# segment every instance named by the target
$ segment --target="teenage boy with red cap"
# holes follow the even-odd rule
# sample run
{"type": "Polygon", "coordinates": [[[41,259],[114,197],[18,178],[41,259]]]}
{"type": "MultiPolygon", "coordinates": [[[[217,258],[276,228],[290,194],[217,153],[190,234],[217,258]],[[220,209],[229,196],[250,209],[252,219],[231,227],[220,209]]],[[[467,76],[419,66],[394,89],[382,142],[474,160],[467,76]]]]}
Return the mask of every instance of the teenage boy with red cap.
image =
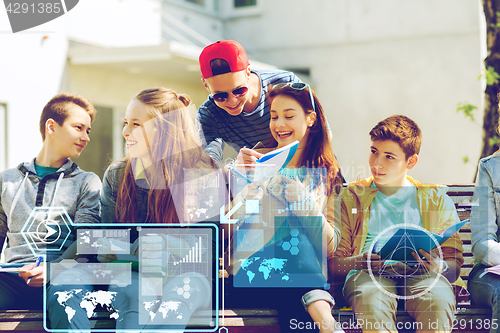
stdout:
{"type": "Polygon", "coordinates": [[[270,113],[270,104],[267,97],[267,93],[275,84],[287,82],[302,82],[294,73],[280,70],[251,70],[245,50],[238,42],[229,40],[222,40],[205,47],[200,55],[199,60],[203,84],[211,95],[200,107],[197,116],[197,121],[201,129],[202,140],[208,145],[205,150],[215,161],[222,162],[224,142],[228,144],[243,155],[244,163],[251,164],[262,155],[254,150],[243,147],[253,147],[260,141],[264,147],[272,147],[274,141],[269,129],[270,113]]]}

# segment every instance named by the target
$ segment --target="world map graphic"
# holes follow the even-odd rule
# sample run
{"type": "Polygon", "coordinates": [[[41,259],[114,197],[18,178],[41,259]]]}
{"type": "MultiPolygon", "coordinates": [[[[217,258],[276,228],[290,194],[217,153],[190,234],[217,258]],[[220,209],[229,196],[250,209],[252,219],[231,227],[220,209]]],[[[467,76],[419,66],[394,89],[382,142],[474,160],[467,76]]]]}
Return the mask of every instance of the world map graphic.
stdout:
{"type": "Polygon", "coordinates": [[[159,312],[163,319],[168,319],[173,314],[176,318],[180,320],[183,318],[181,312],[180,314],[179,309],[181,302],[172,301],[162,302],[156,312],[153,311],[155,305],[159,303],[159,300],[149,301],[143,302],[144,307],[149,314],[152,323],[159,312]]]}
{"type": "Polygon", "coordinates": [[[286,281],[290,280],[289,274],[285,270],[288,259],[274,258],[260,260],[260,257],[253,257],[246,259],[240,259],[241,267],[245,272],[248,279],[248,283],[252,284],[253,283],[265,281],[276,280],[286,281]]]}
{"type": "MultiPolygon", "coordinates": [[[[111,313],[109,318],[118,319],[120,314],[112,307],[112,303],[115,299],[117,292],[101,291],[92,291],[90,292],[85,292],[79,304],[80,307],[85,310],[88,318],[91,318],[94,313],[96,306],[101,305],[105,309],[111,313]]],[[[74,297],[79,297],[82,293],[82,289],[72,289],[72,290],[56,292],[58,303],[64,308],[70,323],[76,313],[75,309],[68,305],[70,299],[74,297]]]]}

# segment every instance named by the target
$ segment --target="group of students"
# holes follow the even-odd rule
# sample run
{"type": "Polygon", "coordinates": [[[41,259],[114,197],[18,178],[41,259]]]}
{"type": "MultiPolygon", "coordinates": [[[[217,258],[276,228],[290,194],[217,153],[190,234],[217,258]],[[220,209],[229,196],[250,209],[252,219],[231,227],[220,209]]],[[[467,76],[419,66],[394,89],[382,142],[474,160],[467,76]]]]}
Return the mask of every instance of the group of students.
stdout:
{"type": "MultiPolygon", "coordinates": [[[[70,158],[78,157],[89,141],[89,134],[96,112],[89,100],[77,95],[59,94],[46,104],[40,119],[43,148],[34,160],[0,173],[0,246],[7,240],[4,255],[7,263],[27,263],[19,275],[0,273],[0,309],[42,308],[42,286],[47,282],[49,319],[54,329],[91,329],[87,317],[71,322],[53,297],[64,287],[47,280],[45,263],[35,267],[35,257],[21,232],[32,210],[42,207],[64,207],[74,224],[125,223],[188,223],[185,169],[228,170],[220,165],[225,142],[239,152],[230,169],[250,178],[257,160],[267,153],[299,140],[297,150],[285,168],[261,182],[249,180],[236,190],[230,187],[225,208],[238,222],[220,227],[233,246],[222,250],[233,251],[239,238],[236,233],[247,233],[260,224],[265,226],[262,235],[262,248],[243,251],[227,265],[235,284],[251,278],[244,262],[273,260],[276,253],[288,253],[288,265],[279,271],[285,284],[279,288],[232,288],[240,301],[273,304],[279,309],[281,331],[316,330],[323,332],[343,331],[330,314],[336,300],[352,307],[363,331],[398,331],[395,319],[399,299],[417,323],[417,332],[451,332],[456,304],[452,284],[464,285],[460,278],[463,247],[459,237],[455,234],[434,251],[413,253],[416,268],[381,258],[376,252],[389,238],[394,226],[406,225],[420,227],[437,234],[460,220],[445,187],[422,184],[406,175],[418,162],[422,136],[418,125],[406,116],[392,116],[381,121],[370,131],[369,163],[372,177],[342,187],[343,177],[332,148],[330,131],[322,105],[312,89],[291,72],[251,70],[244,48],[235,41],[220,41],[206,47],[199,57],[202,80],[210,95],[197,114],[197,132],[187,110],[191,98],[167,88],[145,89],[132,99],[126,111],[123,130],[128,157],[109,166],[101,183],[95,174],[82,171],[70,158]],[[298,275],[285,275],[287,268],[291,274],[308,269],[309,283],[294,284],[298,275]],[[295,253],[288,250],[293,238],[298,245],[295,253]],[[240,202],[256,204],[260,209],[249,209],[240,202]]],[[[492,306],[494,318],[500,318],[497,296],[500,279],[491,274],[482,274],[487,267],[499,264],[498,239],[500,159],[495,155],[481,161],[475,197],[480,203],[473,208],[471,220],[473,253],[479,261],[470,275],[469,289],[473,303],[492,306]]],[[[137,325],[137,288],[116,289],[123,315],[117,323],[117,329],[143,329],[147,325],[137,325]]],[[[177,329],[185,327],[194,310],[205,307],[211,284],[200,278],[198,284],[203,292],[184,305],[184,320],[174,323],[177,329]]],[[[46,252],[46,263],[53,263],[77,257],[73,235],[58,252],[46,252]]],[[[99,262],[110,262],[116,259],[112,254],[98,257],[99,262]]],[[[43,249],[42,237],[35,241],[43,249]]]]}
{"type": "MultiPolygon", "coordinates": [[[[237,232],[248,233],[255,225],[256,216],[266,226],[263,237],[264,247],[246,255],[247,260],[264,262],[277,252],[269,251],[270,247],[278,248],[298,234],[302,234],[305,242],[321,249],[316,252],[326,256],[328,274],[326,288],[313,288],[313,273],[310,286],[297,285],[287,276],[288,288],[247,288],[253,298],[265,298],[279,309],[281,331],[308,329],[330,332],[343,330],[332,318],[331,309],[335,302],[331,294],[353,308],[364,331],[397,331],[395,317],[399,298],[404,299],[406,311],[420,324],[416,331],[450,331],[455,309],[455,296],[451,283],[463,284],[459,277],[463,258],[462,241],[456,234],[440,246],[441,256],[437,251],[413,253],[417,268],[411,268],[403,263],[382,260],[378,254],[372,253],[376,237],[379,249],[391,235],[387,230],[396,225],[416,226],[437,233],[460,221],[453,203],[443,187],[422,184],[406,175],[418,162],[422,137],[418,125],[407,117],[399,115],[382,120],[369,132],[372,142],[369,155],[371,178],[351,184],[342,190],[342,175],[331,145],[328,124],[321,104],[308,85],[300,82],[294,75],[280,71],[251,71],[241,45],[230,41],[221,41],[206,48],[199,58],[205,85],[212,94],[208,101],[200,107],[198,117],[209,152],[214,158],[221,156],[222,141],[229,142],[240,152],[233,166],[241,173],[247,173],[264,154],[299,140],[297,151],[284,169],[264,182],[250,182],[236,195],[228,208],[240,220],[234,226],[237,232]],[[258,200],[262,209],[259,215],[238,203],[258,200]],[[256,125],[256,119],[262,119],[269,129],[250,127],[246,122],[256,125]],[[292,210],[297,201],[308,201],[307,209],[292,210]],[[302,304],[312,318],[312,322],[299,313],[302,304]],[[260,140],[266,148],[252,149],[260,140]],[[315,216],[316,228],[307,227],[315,216]],[[280,211],[286,218],[276,218],[280,211]]],[[[245,259],[229,264],[237,282],[248,278],[245,259]]],[[[313,253],[308,260],[316,261],[313,253]]],[[[321,259],[317,269],[321,272],[321,259]]],[[[243,292],[235,288],[237,294],[243,292]]]]}

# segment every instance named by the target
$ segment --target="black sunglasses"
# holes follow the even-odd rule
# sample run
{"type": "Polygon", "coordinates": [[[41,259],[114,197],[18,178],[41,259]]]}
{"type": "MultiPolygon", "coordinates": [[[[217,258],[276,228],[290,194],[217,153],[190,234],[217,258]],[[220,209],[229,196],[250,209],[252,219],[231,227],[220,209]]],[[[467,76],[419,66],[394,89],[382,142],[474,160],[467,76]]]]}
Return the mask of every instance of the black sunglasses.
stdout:
{"type": "Polygon", "coordinates": [[[315,105],[310,86],[308,84],[300,82],[287,82],[285,83],[280,83],[273,86],[273,89],[278,88],[291,87],[292,89],[299,90],[299,91],[304,89],[307,88],[310,96],[310,99],[313,110],[315,113],[315,105]]]}
{"type": "MultiPolygon", "coordinates": [[[[230,93],[226,92],[219,92],[215,94],[212,94],[213,99],[218,102],[220,103],[225,102],[228,98],[230,93]]],[[[235,89],[231,92],[232,95],[236,97],[241,97],[245,95],[248,91],[249,88],[247,86],[243,86],[235,89]]]]}

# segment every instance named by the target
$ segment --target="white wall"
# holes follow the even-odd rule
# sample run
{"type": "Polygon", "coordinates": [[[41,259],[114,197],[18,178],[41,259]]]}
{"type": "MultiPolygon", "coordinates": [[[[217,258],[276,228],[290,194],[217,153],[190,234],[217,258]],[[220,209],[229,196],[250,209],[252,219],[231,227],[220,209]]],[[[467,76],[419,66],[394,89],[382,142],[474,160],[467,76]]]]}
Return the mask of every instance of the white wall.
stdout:
{"type": "MultiPolygon", "coordinates": [[[[29,31],[12,34],[6,12],[0,11],[0,72],[0,102],[7,104],[8,112],[8,168],[13,167],[23,161],[29,160],[36,156],[42,145],[38,124],[42,109],[52,96],[59,92],[66,57],[67,41],[64,29],[64,20],[57,19],[29,31]]],[[[1,138],[4,133],[0,133],[1,138]]]]}
{"type": "Polygon", "coordinates": [[[66,15],[68,24],[67,27],[68,36],[74,39],[78,39],[109,47],[118,47],[152,45],[160,43],[161,39],[161,22],[160,18],[161,12],[160,8],[162,4],[157,0],[85,0],[79,2],[75,8],[66,15]]]}
{"type": "Polygon", "coordinates": [[[52,97],[62,90],[85,95],[64,82],[68,45],[68,37],[101,45],[110,46],[147,45],[161,42],[160,19],[160,3],[155,0],[85,0],[78,3],[76,7],[65,15],[47,23],[16,34],[12,34],[6,11],[0,10],[0,103],[6,103],[8,110],[8,168],[13,167],[36,156],[42,145],[41,137],[38,127],[39,117],[44,106],[52,97]]]}
{"type": "Polygon", "coordinates": [[[348,180],[355,180],[358,173],[368,177],[369,130],[380,120],[394,114],[404,114],[415,120],[423,131],[423,143],[419,164],[409,174],[426,183],[470,183],[473,178],[482,138],[482,89],[477,77],[481,74],[480,35],[480,2],[467,0],[361,0],[357,1],[339,0],[276,0],[262,2],[262,15],[226,21],[226,38],[238,40],[246,48],[248,55],[283,68],[309,67],[311,71],[311,82],[325,108],[334,136],[334,149],[348,180]],[[457,104],[466,102],[479,106],[476,124],[456,113],[457,104]],[[465,165],[462,160],[466,155],[471,160],[465,165]]]}

